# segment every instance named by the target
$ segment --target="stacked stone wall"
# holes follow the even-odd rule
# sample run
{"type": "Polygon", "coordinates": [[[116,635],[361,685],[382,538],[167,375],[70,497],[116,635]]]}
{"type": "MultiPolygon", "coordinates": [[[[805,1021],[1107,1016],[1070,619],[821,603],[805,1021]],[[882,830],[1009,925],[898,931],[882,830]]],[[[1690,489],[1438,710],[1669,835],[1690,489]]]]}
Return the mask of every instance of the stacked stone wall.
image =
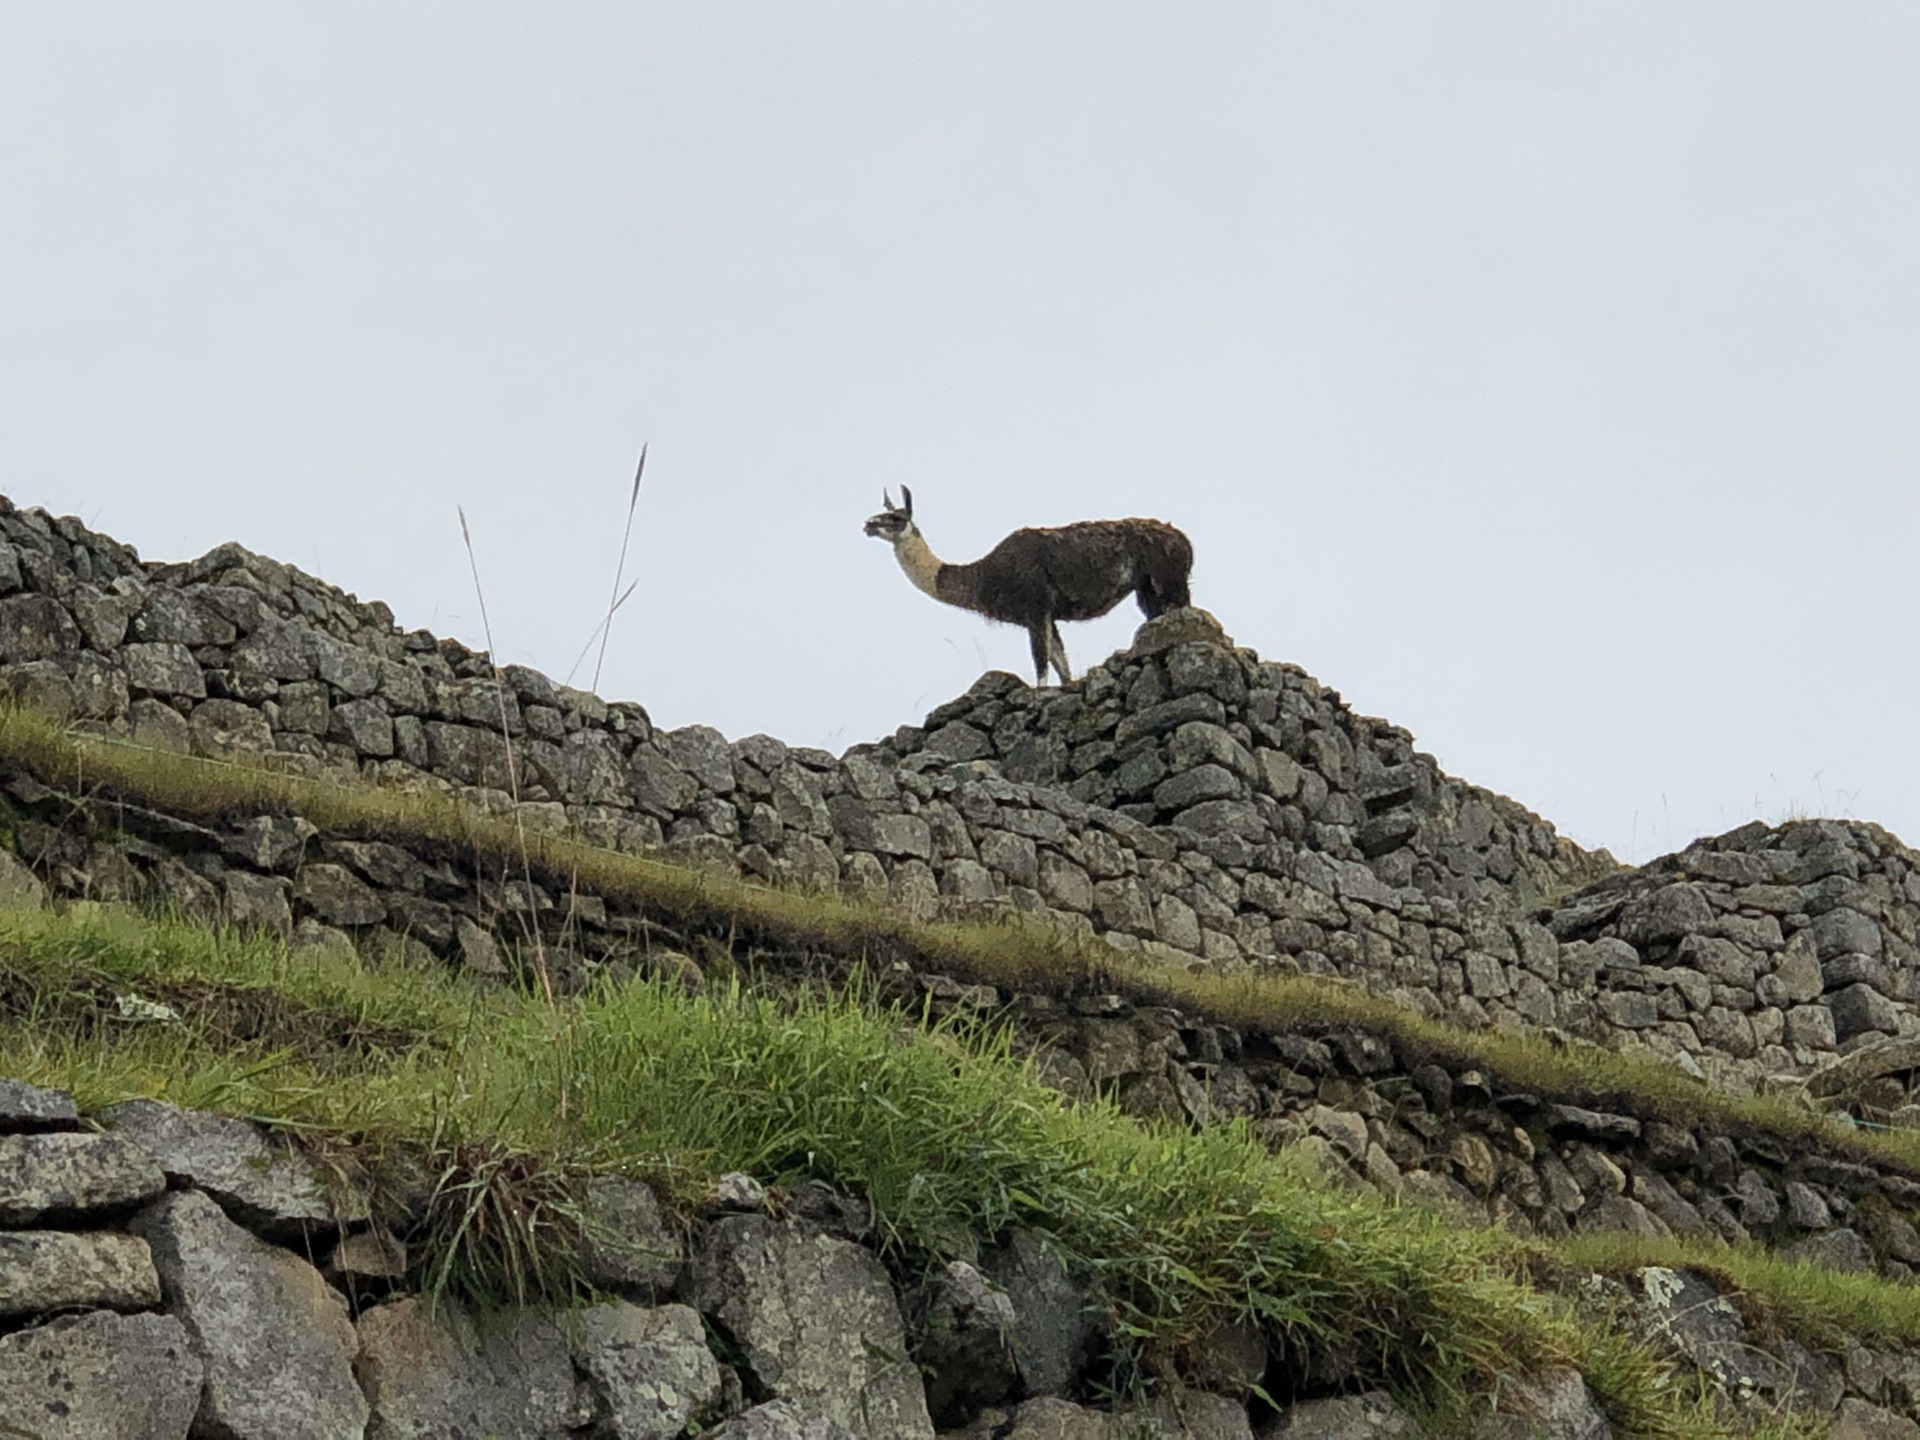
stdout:
{"type": "MultiPolygon", "coordinates": [[[[448,790],[477,807],[628,851],[660,848],[753,877],[863,889],[924,917],[1012,908],[1181,966],[1290,968],[1360,980],[1423,1013],[1467,1025],[1529,1026],[1650,1049],[1709,1080],[1738,1086],[1811,1076],[1810,1092],[1874,1124],[1920,1122],[1920,860],[1877,827],[1829,822],[1743,828],[1632,872],[1577,849],[1516,804],[1448,777],[1398,728],[1357,715],[1308,675],[1234,647],[1203,614],[1177,611],[1076,686],[1041,692],[996,674],[914,727],[840,757],[695,726],[660,732],[639,705],[612,704],[392,622],[390,613],[232,545],[186,565],[155,566],[72,520],[0,508],[0,685],[76,727],[212,759],[267,756],[301,774],[448,790]]],[[[699,1218],[689,1249],[642,1186],[610,1182],[618,1228],[660,1252],[604,1256],[597,1283],[618,1298],[573,1322],[533,1311],[488,1334],[427,1325],[404,1257],[410,1222],[338,1221],[295,1158],[238,1123],[141,1103],[82,1127],[63,1098],[18,1090],[0,1098],[0,1243],[13,1293],[0,1340],[0,1420],[57,1433],[418,1433],[459,1410],[505,1433],[671,1436],[725,1419],[729,1436],[861,1433],[821,1397],[866,1392],[892,1406],[886,1433],[997,1436],[1108,1435],[1112,1419],[1083,1408],[1090,1351],[1014,1362],[996,1399],[961,1384],[1046,1296],[1021,1290],[1023,1240],[995,1236],[1001,1269],[962,1267],[911,1293],[864,1250],[853,1207],[820,1193],[776,1219],[744,1180],[699,1218]],[[824,1352],[800,1351],[754,1297],[821,1285],[848,1317],[824,1352]],[[786,1392],[707,1344],[720,1332],[806,1380],[786,1392]],[[55,1177],[41,1152],[102,1147],[118,1156],[75,1180],[55,1177]],[[77,1377],[89,1428],[47,1420],[77,1377]],[[907,1344],[926,1377],[864,1369],[907,1344]],[[688,1402],[685,1414],[652,1408],[662,1386],[688,1402]]],[[[1541,1236],[1605,1229],[1749,1239],[1826,1266],[1909,1280],[1920,1263],[1920,1183],[1900,1169],[1808,1146],[1554,1103],[1359,1031],[1243,1031],[1110,994],[1061,999],[900,970],[886,982],[936,1011],[1004,1019],[1050,1080],[1068,1094],[1111,1093],[1136,1115],[1199,1125],[1239,1117],[1349,1180],[1541,1236]]],[[[298,945],[400,949],[504,975],[535,933],[555,963],[592,971],[694,965],[657,918],[547,875],[491,872],[442,847],[326,836],[298,817],[265,813],[217,826],[51,790],[20,770],[0,774],[15,863],[0,853],[0,893],[154,904],[285,933],[298,945]]],[[[1753,1335],[1699,1277],[1649,1269],[1611,1297],[1757,1411],[1805,1410],[1869,1426],[1920,1413],[1920,1363],[1897,1351],[1819,1355],[1753,1335]]],[[[1230,1337],[1180,1366],[1221,1378],[1180,1412],[1137,1412],[1124,1422],[1151,1435],[1306,1435],[1362,1414],[1396,1424],[1379,1396],[1316,1400],[1275,1416],[1244,1404],[1255,1359],[1230,1337]]]]}
{"type": "MultiPolygon", "coordinates": [[[[423,1212],[327,1189],[296,1147],[230,1117],[133,1100],[83,1122],[68,1095],[5,1081],[0,1105],[0,1425],[49,1436],[484,1434],[666,1440],[693,1434],[875,1440],[1071,1436],[1094,1440],[1243,1440],[1329,1433],[1345,1418],[1369,1416],[1383,1435],[1411,1422],[1329,1354],[1312,1363],[1241,1330],[1197,1338],[1164,1359],[1191,1383],[1140,1407],[1093,1407],[1110,1320],[1097,1284],[1028,1231],[984,1238],[976,1258],[922,1276],[893,1274],[878,1260],[867,1207],[813,1183],[772,1201],[748,1176],[725,1176],[699,1213],[671,1221],[644,1183],[604,1176],[589,1193],[597,1220],[582,1258],[600,1299],[570,1313],[534,1306],[480,1319],[419,1294],[423,1212]]],[[[1907,1279],[1920,1259],[1920,1181],[1810,1150],[1542,1101],[1466,1070],[1419,1063],[1360,1033],[1240,1035],[1178,1012],[1096,995],[1074,1002],[992,995],[933,976],[900,976],[941,1014],[995,1006],[1066,1087],[1111,1086],[1140,1114],[1243,1115],[1351,1181],[1543,1235],[1590,1228],[1757,1239],[1813,1263],[1907,1279]]],[[[1784,1413],[1886,1427],[1920,1412],[1920,1356],[1855,1344],[1815,1352],[1776,1333],[1749,1334],[1738,1310],[1701,1275],[1656,1268],[1587,1286],[1582,1296],[1694,1367],[1756,1421],[1784,1413]]],[[[1580,1424],[1543,1430],[1493,1416],[1477,1436],[1608,1434],[1577,1375],[1560,1371],[1507,1397],[1513,1409],[1557,1411],[1542,1395],[1562,1389],[1580,1424]]]]}
{"type": "MultiPolygon", "coordinates": [[[[923,917],[1012,907],[1180,965],[1281,967],[1358,979],[1409,1007],[1462,1024],[1551,1028],[1609,1045],[1644,1044],[1718,1083],[1746,1086],[1818,1069],[1856,1045],[1915,1031],[1913,854],[1871,827],[1733,835],[1686,852],[1711,867],[1697,876],[1655,866],[1634,874],[1572,845],[1516,804],[1447,776],[1400,728],[1357,714],[1305,673],[1236,648],[1202,612],[1178,612],[1144,627],[1135,644],[1072,686],[1043,692],[996,673],[916,726],[838,757],[759,735],[731,742],[707,726],[658,731],[641,705],[608,702],[420,631],[401,632],[388,611],[232,544],[188,564],[154,565],[80,523],[0,504],[0,686],[80,727],[206,757],[262,754],[299,773],[449,790],[478,807],[629,852],[661,848],[762,879],[857,888],[923,917]],[[1614,895],[1657,892],[1609,911],[1614,895]]],[[[462,921],[492,931],[495,917],[474,898],[389,886],[365,858],[338,850],[279,899],[199,865],[236,911],[357,930],[385,926],[446,953],[462,921]],[[338,901],[349,880],[385,891],[387,899],[338,901]]],[[[106,895],[153,885],[155,857],[74,854],[72,839],[35,849],[33,861],[65,866],[61,888],[106,895]]],[[[197,891],[174,867],[160,881],[169,894],[197,891]]]]}

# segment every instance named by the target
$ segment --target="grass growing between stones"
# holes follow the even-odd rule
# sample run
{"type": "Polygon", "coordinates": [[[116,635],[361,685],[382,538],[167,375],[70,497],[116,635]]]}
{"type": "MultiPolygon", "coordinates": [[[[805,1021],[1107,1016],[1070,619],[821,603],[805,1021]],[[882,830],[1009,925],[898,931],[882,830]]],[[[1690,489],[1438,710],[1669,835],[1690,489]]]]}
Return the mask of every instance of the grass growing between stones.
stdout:
{"type": "Polygon", "coordinates": [[[1674,1376],[1614,1337],[1584,1333],[1554,1297],[1530,1288],[1502,1237],[1450,1228],[1436,1216],[1337,1188],[1233,1126],[1194,1132],[1145,1128],[1104,1104],[1071,1106],[1010,1056],[1004,1036],[962,1033],[843,997],[780,1004],[733,989],[700,996],[652,983],[606,988],[555,1003],[437,971],[375,970],[346,955],[293,955],[267,940],[82,907],[0,916],[0,1071],[70,1089],[89,1110],[138,1094],[255,1117],[296,1130],[345,1173],[410,1156],[433,1189],[420,1263],[425,1283],[498,1301],[569,1293],[583,1179],[607,1171],[645,1176],[686,1207],[724,1170],[742,1169],[777,1187],[816,1177],[870,1201],[884,1248],[904,1275],[1016,1223],[1046,1230],[1097,1273],[1114,1304],[1123,1363],[1116,1382],[1163,1373],[1181,1345],[1231,1321],[1256,1322],[1300,1360],[1316,1354],[1340,1359],[1443,1417],[1530,1371],[1561,1362],[1584,1368],[1626,1434],[1667,1437],[1719,1433],[1674,1376]],[[157,1011],[162,996],[221,996],[217,1023],[189,1004],[157,1011]],[[251,1037],[230,1020],[243,1012],[262,1020],[251,1037]]]}
{"type": "Polygon", "coordinates": [[[1720,1282],[1720,1287],[1737,1293],[1748,1322],[1758,1330],[1785,1333],[1811,1348],[1841,1354],[1851,1340],[1868,1345],[1920,1345],[1920,1287],[1789,1260],[1757,1245],[1731,1245],[1715,1240],[1677,1236],[1655,1238],[1603,1233],[1580,1235],[1552,1243],[1545,1253],[1575,1270],[1621,1276],[1651,1266],[1694,1271],[1720,1282]]]}
{"type": "Polygon", "coordinates": [[[1190,973],[1019,916],[969,923],[922,923],[858,896],[756,884],[672,861],[605,850],[565,836],[520,831],[512,821],[481,815],[446,795],[292,777],[263,762],[211,761],[78,736],[33,711],[0,707],[0,759],[68,793],[97,796],[108,815],[115,799],[213,823],[263,813],[298,813],[331,834],[442,846],[517,871],[526,863],[559,884],[631,903],[675,926],[779,949],[829,952],[871,969],[905,958],[922,971],[1054,995],[1111,989],[1248,1030],[1351,1026],[1392,1038],[1411,1057],[1477,1068],[1507,1086],[1574,1104],[1764,1135],[1920,1174],[1920,1135],[1902,1131],[1865,1131],[1818,1112],[1796,1096],[1738,1096],[1711,1089],[1651,1055],[1556,1042],[1533,1032],[1467,1031],[1414,1014],[1358,985],[1284,973],[1190,973]]]}

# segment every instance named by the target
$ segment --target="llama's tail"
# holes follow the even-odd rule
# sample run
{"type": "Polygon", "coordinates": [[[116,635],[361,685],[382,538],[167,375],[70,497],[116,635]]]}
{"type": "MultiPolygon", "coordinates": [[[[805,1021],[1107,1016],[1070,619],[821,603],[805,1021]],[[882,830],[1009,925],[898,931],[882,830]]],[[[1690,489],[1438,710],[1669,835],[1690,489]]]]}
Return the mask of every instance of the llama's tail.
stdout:
{"type": "Polygon", "coordinates": [[[1131,537],[1138,598],[1141,608],[1150,619],[1169,609],[1190,605],[1189,578],[1193,561],[1192,545],[1187,536],[1174,526],[1155,520],[1135,521],[1131,537]]]}

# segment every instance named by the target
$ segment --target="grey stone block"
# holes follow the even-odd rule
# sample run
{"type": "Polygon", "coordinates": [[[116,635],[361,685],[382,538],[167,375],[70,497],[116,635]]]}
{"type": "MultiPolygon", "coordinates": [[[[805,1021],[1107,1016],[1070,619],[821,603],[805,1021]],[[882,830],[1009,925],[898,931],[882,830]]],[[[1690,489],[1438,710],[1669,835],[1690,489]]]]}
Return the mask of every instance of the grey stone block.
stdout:
{"type": "Polygon", "coordinates": [[[386,918],[386,907],[377,892],[343,866],[330,862],[312,862],[302,866],[295,878],[292,892],[294,900],[321,922],[332,926],[351,927],[378,924],[386,918]]]}
{"type": "Polygon", "coordinates": [[[115,1137],[139,1146],[174,1182],[194,1185],[214,1198],[239,1222],[263,1233],[289,1239],[336,1224],[331,1206],[310,1169],[297,1157],[271,1147],[255,1127],[241,1119],[149,1100],[133,1100],[111,1107],[100,1116],[115,1137]]]}
{"type": "Polygon", "coordinates": [[[870,1427],[876,1435],[932,1438],[921,1381],[908,1355],[902,1318],[886,1274],[874,1257],[856,1245],[757,1215],[738,1215],[715,1221],[695,1249],[686,1297],[733,1336],[755,1384],[773,1399],[814,1398],[834,1421],[849,1428],[870,1427]]]}
{"type": "Polygon", "coordinates": [[[440,1440],[448,1436],[559,1437],[579,1433],[594,1417],[592,1394],[576,1373],[566,1333],[555,1315],[540,1309],[513,1310],[480,1325],[455,1305],[431,1314],[416,1296],[367,1309],[358,1319],[359,1375],[370,1411],[369,1440],[440,1440]]]}
{"type": "Polygon", "coordinates": [[[165,1174],[143,1148],[120,1136],[85,1133],[55,1133],[0,1136],[0,1225],[30,1225],[49,1218],[57,1219],[129,1209],[165,1189],[165,1174]]]}
{"type": "Polygon", "coordinates": [[[194,1191],[170,1193],[136,1218],[133,1227],[151,1246],[170,1312],[179,1316],[194,1336],[205,1367],[205,1391],[198,1423],[204,1430],[242,1440],[331,1440],[361,1433],[369,1412],[352,1370],[357,1343],[344,1301],[305,1260],[260,1240],[231,1222],[211,1199],[194,1191]]]}
{"type": "Polygon", "coordinates": [[[72,1096],[67,1091],[38,1087],[16,1079],[0,1078],[0,1131],[11,1132],[72,1130],[78,1127],[78,1113],[72,1096]]]}
{"type": "Polygon", "coordinates": [[[1899,1009],[1871,985],[1856,983],[1827,996],[1827,1005],[1832,1015],[1837,1040],[1842,1042],[1871,1031],[1894,1033],[1899,1027],[1899,1009]]]}
{"type": "Polygon", "coordinates": [[[0,1233],[0,1316],[29,1315],[64,1309],[97,1308],[132,1311],[160,1304],[160,1283],[146,1243],[137,1237],[110,1231],[87,1233],[31,1231],[0,1233]]]}
{"type": "Polygon", "coordinates": [[[174,1316],[147,1314],[125,1316],[97,1310],[0,1337],[0,1431],[45,1440],[186,1440],[202,1398],[203,1367],[186,1328],[174,1316]]]}
{"type": "Polygon", "coordinates": [[[648,1309],[621,1302],[589,1306],[566,1320],[573,1361],[592,1389],[607,1433],[617,1440],[677,1440],[695,1417],[708,1414],[722,1398],[720,1369],[710,1353],[699,1313],[681,1304],[648,1309]]]}
{"type": "Polygon", "coordinates": [[[70,614],[52,597],[39,594],[21,594],[0,598],[0,663],[8,664],[45,659],[80,649],[81,631],[70,614]]]}

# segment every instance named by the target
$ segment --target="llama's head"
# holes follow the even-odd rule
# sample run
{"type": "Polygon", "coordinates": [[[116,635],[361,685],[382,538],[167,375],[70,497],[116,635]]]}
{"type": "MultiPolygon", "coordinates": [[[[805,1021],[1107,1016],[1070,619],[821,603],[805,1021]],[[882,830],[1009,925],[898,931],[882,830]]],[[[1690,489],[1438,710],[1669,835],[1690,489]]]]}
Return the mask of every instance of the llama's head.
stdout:
{"type": "Polygon", "coordinates": [[[896,545],[917,531],[912,519],[913,503],[910,489],[903,485],[904,506],[896,507],[887,492],[883,491],[884,510],[865,521],[864,530],[866,535],[881,538],[896,545]]]}

